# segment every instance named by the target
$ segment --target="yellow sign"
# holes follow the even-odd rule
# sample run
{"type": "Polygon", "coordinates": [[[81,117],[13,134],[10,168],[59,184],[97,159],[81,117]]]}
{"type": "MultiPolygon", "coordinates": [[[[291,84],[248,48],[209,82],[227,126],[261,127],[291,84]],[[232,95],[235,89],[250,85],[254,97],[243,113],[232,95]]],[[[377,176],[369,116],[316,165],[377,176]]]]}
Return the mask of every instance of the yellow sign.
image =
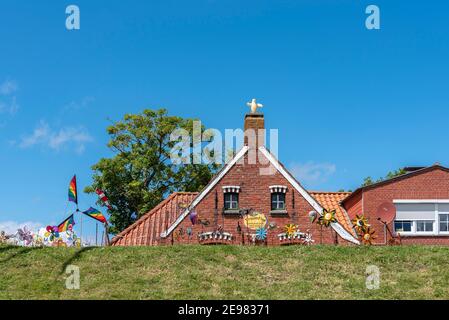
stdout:
{"type": "Polygon", "coordinates": [[[244,223],[246,227],[252,230],[257,230],[257,229],[265,227],[265,226],[267,222],[267,218],[263,214],[256,212],[253,213],[245,216],[244,219],[244,223]]]}

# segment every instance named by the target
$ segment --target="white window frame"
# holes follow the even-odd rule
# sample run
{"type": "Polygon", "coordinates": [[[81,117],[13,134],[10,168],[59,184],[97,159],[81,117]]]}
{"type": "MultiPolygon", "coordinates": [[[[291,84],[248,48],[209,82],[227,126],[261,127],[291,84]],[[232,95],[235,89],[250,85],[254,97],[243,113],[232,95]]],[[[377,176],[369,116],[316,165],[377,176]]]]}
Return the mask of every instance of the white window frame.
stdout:
{"type": "MultiPolygon", "coordinates": [[[[449,231],[441,231],[440,228],[440,216],[443,215],[448,215],[449,217],[449,212],[439,212],[438,215],[438,219],[437,223],[438,227],[438,231],[440,235],[449,235],[449,231]]],[[[447,223],[448,225],[449,223],[449,218],[447,223]]]]}
{"type": "Polygon", "coordinates": [[[402,234],[400,235],[409,234],[413,234],[414,232],[414,221],[412,220],[394,220],[393,225],[394,232],[397,234],[402,234]],[[397,222],[411,222],[411,231],[396,231],[395,224],[397,222]]]}
{"type": "Polygon", "coordinates": [[[419,219],[395,219],[394,221],[412,221],[412,227],[410,232],[398,231],[394,230],[395,234],[399,234],[402,236],[449,236],[449,231],[440,231],[440,214],[449,214],[449,210],[441,211],[439,204],[449,204],[449,199],[441,199],[409,200],[397,199],[392,201],[395,204],[432,204],[435,206],[434,213],[434,219],[431,220],[427,218],[419,219]],[[433,221],[433,231],[431,232],[422,231],[420,232],[417,231],[417,221],[433,221]]]}
{"type": "Polygon", "coordinates": [[[415,231],[417,234],[424,235],[431,235],[435,234],[435,227],[436,221],[434,220],[424,219],[422,220],[415,220],[414,222],[416,229],[415,227],[415,231]],[[432,230],[430,231],[418,231],[418,222],[431,222],[432,224],[432,230]]]}

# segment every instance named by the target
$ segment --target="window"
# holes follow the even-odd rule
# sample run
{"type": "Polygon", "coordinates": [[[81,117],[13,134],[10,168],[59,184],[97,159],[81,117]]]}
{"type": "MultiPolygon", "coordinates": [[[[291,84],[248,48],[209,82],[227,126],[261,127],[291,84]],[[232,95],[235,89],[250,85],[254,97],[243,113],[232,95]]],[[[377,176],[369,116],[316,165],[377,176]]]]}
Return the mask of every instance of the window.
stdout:
{"type": "Polygon", "coordinates": [[[411,232],[412,230],[412,221],[395,221],[394,225],[396,233],[397,232],[411,232]]]}
{"type": "Polygon", "coordinates": [[[433,221],[431,220],[420,220],[416,221],[416,231],[419,232],[432,232],[433,230],[433,221]]]}
{"type": "Polygon", "coordinates": [[[406,236],[427,236],[431,235],[436,236],[443,235],[445,236],[449,235],[449,199],[433,199],[429,200],[411,199],[403,200],[399,199],[397,200],[392,200],[396,208],[396,220],[394,224],[395,231],[402,233],[406,236]]]}
{"type": "Polygon", "coordinates": [[[271,194],[271,210],[285,210],[285,193],[280,193],[276,192],[271,194]]]}
{"type": "Polygon", "coordinates": [[[238,204],[239,198],[239,194],[237,193],[225,193],[224,196],[224,202],[225,210],[234,210],[239,208],[239,202],[238,204]]]}
{"type": "Polygon", "coordinates": [[[439,228],[440,232],[449,232],[449,214],[440,214],[439,217],[439,228]]]}

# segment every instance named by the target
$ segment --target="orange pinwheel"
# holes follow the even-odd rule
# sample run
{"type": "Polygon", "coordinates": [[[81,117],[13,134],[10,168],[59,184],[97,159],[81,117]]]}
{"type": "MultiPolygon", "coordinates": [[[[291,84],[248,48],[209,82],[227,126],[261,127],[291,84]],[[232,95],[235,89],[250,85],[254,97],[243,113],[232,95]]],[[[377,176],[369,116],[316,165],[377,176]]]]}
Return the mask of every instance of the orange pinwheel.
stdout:
{"type": "Polygon", "coordinates": [[[363,235],[362,238],[362,242],[367,245],[371,245],[373,240],[375,239],[374,232],[375,234],[375,230],[370,230],[372,229],[368,228],[367,229],[363,235]]]}
{"type": "Polygon", "coordinates": [[[288,224],[284,227],[285,231],[285,232],[288,237],[292,237],[295,233],[297,230],[297,229],[296,225],[292,224],[288,224]]]}

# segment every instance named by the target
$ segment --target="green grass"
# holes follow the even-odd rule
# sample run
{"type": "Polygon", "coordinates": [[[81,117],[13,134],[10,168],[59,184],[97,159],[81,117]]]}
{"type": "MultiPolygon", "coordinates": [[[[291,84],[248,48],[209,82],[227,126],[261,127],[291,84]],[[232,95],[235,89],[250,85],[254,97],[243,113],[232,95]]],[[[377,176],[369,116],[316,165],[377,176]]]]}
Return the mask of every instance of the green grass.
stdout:
{"type": "Polygon", "coordinates": [[[396,247],[338,247],[332,246],[250,247],[228,246],[194,246],[68,249],[64,248],[25,248],[0,246],[0,299],[449,299],[449,247],[410,246],[396,247]],[[65,268],[69,263],[80,268],[81,279],[80,290],[66,290],[65,285],[65,268]],[[366,277],[365,272],[368,265],[377,265],[381,271],[380,289],[368,291],[365,284],[366,277]]]}

